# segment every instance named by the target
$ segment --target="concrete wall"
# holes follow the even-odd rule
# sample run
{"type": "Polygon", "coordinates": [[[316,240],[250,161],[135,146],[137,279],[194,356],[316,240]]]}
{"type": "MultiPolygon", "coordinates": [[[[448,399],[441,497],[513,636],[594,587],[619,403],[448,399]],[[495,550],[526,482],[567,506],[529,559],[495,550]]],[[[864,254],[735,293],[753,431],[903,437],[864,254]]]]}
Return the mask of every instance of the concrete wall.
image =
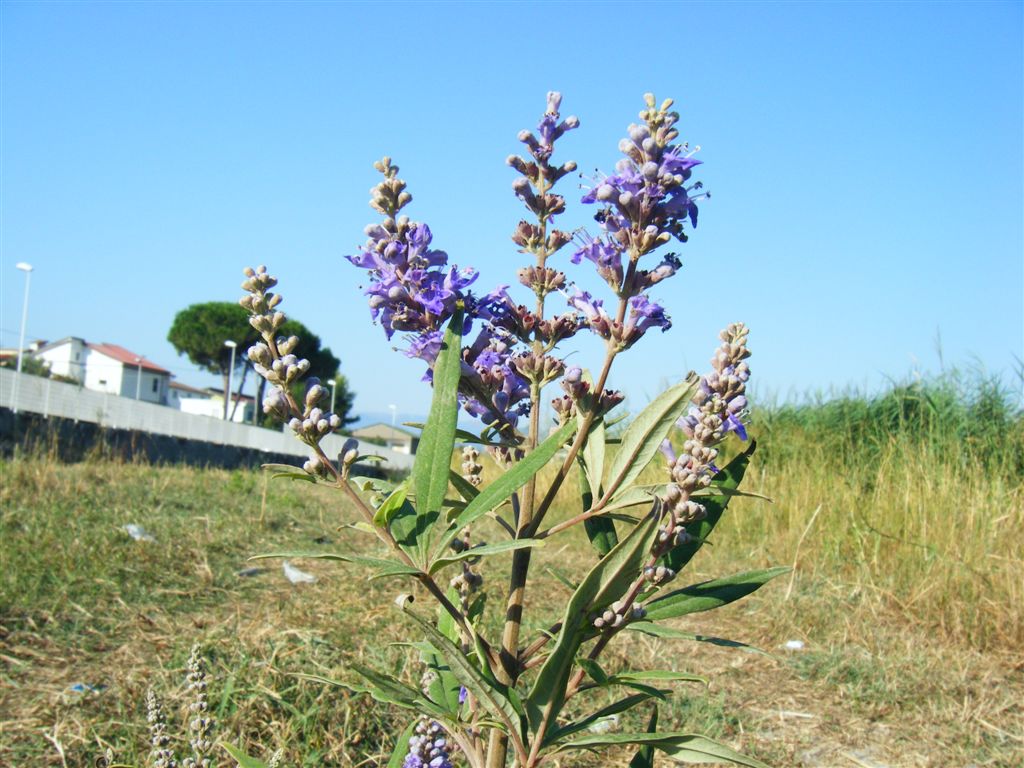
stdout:
{"type": "MultiPolygon", "coordinates": [[[[10,369],[0,369],[0,407],[19,413],[37,414],[44,418],[57,418],[97,425],[108,430],[159,435],[288,457],[304,458],[309,456],[309,449],[290,433],[279,432],[211,417],[187,414],[170,407],[148,403],[25,374],[20,375],[10,369]]],[[[383,456],[386,469],[400,471],[411,469],[412,457],[369,443],[361,443],[361,453],[383,456]]],[[[346,438],[339,435],[329,435],[321,444],[328,456],[337,457],[346,438]]]]}

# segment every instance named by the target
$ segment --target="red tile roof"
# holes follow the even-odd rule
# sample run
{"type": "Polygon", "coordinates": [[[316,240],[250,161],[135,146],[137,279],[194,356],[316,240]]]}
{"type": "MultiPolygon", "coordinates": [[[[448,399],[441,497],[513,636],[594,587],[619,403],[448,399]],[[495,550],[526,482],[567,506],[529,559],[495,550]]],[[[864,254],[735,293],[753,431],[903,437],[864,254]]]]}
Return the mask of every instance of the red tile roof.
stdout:
{"type": "Polygon", "coordinates": [[[141,367],[145,370],[157,373],[170,375],[170,371],[161,367],[121,346],[107,343],[100,344],[88,343],[88,347],[129,366],[139,366],[141,357],[141,367]]]}

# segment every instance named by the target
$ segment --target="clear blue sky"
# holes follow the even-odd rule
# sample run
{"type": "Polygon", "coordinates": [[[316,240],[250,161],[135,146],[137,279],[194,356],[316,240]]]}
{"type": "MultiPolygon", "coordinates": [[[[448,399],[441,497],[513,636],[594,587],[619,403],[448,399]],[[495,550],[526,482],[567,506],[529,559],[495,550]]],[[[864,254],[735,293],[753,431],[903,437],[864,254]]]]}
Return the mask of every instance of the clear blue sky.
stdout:
{"type": "MultiPolygon", "coordinates": [[[[691,242],[682,248],[684,272],[653,290],[674,317],[672,332],[648,336],[628,356],[612,381],[638,403],[690,368],[705,369],[719,327],[740,318],[750,325],[758,390],[786,394],[851,385],[877,387],[888,378],[938,369],[937,338],[947,365],[979,362],[992,372],[1011,373],[1024,345],[1024,237],[1022,233],[1022,6],[1021,2],[917,3],[199,3],[6,3],[1,8],[0,346],[16,346],[24,281],[15,262],[33,263],[28,337],[54,339],[69,335],[121,344],[173,370],[184,383],[211,384],[165,341],[173,315],[192,302],[237,299],[242,267],[266,262],[280,278],[286,309],[316,332],[341,359],[362,411],[424,411],[429,398],[417,364],[393,352],[371,320],[359,288],[364,276],[341,258],[362,243],[375,158],[393,155],[415,198],[409,214],[428,223],[455,263],[481,269],[480,289],[511,282],[522,258],[507,237],[521,214],[503,158],[517,150],[516,131],[536,124],[549,89],[564,91],[563,113],[579,115],[583,125],[560,143],[560,157],[609,172],[619,156],[615,146],[650,91],[677,99],[684,138],[702,146],[700,176],[712,192],[691,242]]],[[[566,229],[589,221],[571,178],[561,190],[571,200],[566,229]]],[[[599,346],[588,340],[573,360],[597,366],[599,346]]],[[[587,287],[599,282],[582,266],[574,276],[587,287]]]]}

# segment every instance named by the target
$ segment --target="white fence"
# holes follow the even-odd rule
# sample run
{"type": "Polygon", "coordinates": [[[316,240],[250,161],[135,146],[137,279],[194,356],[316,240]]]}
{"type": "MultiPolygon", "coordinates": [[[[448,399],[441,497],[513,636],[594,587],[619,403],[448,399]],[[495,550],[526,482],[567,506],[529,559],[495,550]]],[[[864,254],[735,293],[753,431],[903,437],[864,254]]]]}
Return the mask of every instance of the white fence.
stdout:
{"type": "MultiPolygon", "coordinates": [[[[308,456],[308,448],[291,434],[227,421],[213,417],[189,414],[169,407],[99,392],[37,376],[18,373],[9,369],[0,369],[0,406],[19,412],[27,412],[96,424],[113,429],[132,430],[287,455],[308,456]]],[[[382,456],[388,469],[406,470],[411,467],[414,457],[361,441],[360,453],[382,456]]],[[[328,456],[336,456],[347,438],[330,434],[321,444],[328,456]]]]}

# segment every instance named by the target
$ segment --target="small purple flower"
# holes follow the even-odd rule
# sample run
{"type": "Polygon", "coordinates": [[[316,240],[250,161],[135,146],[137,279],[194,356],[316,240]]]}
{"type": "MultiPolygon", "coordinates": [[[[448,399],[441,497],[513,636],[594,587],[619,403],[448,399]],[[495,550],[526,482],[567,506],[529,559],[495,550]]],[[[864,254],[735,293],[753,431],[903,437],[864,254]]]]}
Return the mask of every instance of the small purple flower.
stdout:
{"type": "Polygon", "coordinates": [[[408,741],[408,753],[403,762],[403,768],[453,768],[448,747],[445,731],[440,724],[427,718],[421,718],[415,729],[414,735],[408,741]]]}
{"type": "Polygon", "coordinates": [[[625,336],[629,338],[631,344],[641,337],[649,328],[660,327],[663,333],[671,327],[671,321],[661,305],[651,301],[643,294],[633,297],[629,300],[630,312],[630,317],[625,336]],[[632,334],[636,334],[634,339],[632,334]]]}
{"type": "Polygon", "coordinates": [[[575,251],[571,258],[573,264],[580,264],[584,257],[594,264],[600,277],[616,292],[621,291],[624,273],[622,259],[622,246],[615,240],[599,238],[592,238],[583,234],[581,247],[575,251]]]}

